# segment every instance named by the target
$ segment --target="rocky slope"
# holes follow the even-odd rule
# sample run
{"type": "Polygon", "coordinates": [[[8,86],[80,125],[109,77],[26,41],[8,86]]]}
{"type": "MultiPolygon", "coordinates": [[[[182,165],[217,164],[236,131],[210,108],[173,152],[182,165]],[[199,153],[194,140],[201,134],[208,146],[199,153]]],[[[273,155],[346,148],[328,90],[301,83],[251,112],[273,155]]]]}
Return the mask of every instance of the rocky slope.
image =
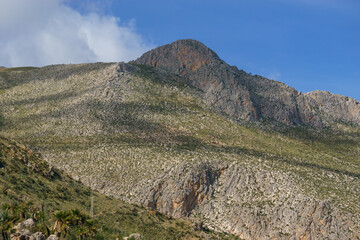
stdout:
{"type": "MultiPolygon", "coordinates": [[[[253,76],[228,65],[220,60],[216,54],[198,42],[187,40],[177,42],[147,53],[134,63],[104,63],[48,66],[41,68],[20,68],[0,70],[0,114],[2,118],[0,129],[3,135],[19,140],[38,151],[52,165],[63,170],[77,180],[108,195],[155,209],[174,217],[187,217],[199,219],[206,226],[215,230],[231,232],[245,239],[289,239],[358,238],[360,207],[360,168],[359,155],[360,129],[357,124],[346,124],[339,122],[336,129],[294,128],[285,126],[280,133],[263,123],[261,130],[254,125],[238,125],[232,118],[238,118],[253,121],[264,120],[268,117],[290,126],[306,124],[321,127],[336,121],[339,115],[334,115],[333,110],[326,114],[324,109],[331,109],[332,103],[322,103],[306,94],[301,94],[284,84],[257,76],[253,76]],[[177,48],[184,52],[177,57],[177,48]]],[[[344,116],[356,115],[356,101],[350,100],[343,106],[344,116]]]]}
{"type": "Polygon", "coordinates": [[[304,95],[292,88],[282,83],[270,80],[257,75],[254,76],[227,64],[223,61],[211,50],[201,43],[194,40],[178,40],[176,42],[157,48],[146,53],[133,63],[144,64],[161,68],[189,79],[192,85],[200,89],[205,92],[205,98],[209,105],[214,105],[220,110],[231,116],[247,120],[272,119],[287,125],[309,125],[315,127],[323,127],[328,124],[330,120],[344,120],[354,122],[359,124],[360,108],[357,101],[353,99],[354,104],[350,106],[346,103],[345,97],[329,102],[325,106],[319,102],[313,96],[317,93],[304,95]],[[322,111],[326,111],[330,118],[325,118],[320,115],[322,111]],[[322,105],[321,110],[317,105],[322,105]]]}
{"type": "MultiPolygon", "coordinates": [[[[25,239],[58,239],[51,227],[54,223],[53,213],[57,210],[72,210],[77,209],[83,213],[89,213],[91,196],[94,203],[94,220],[97,233],[94,237],[89,237],[85,239],[122,239],[135,234],[140,239],[238,239],[234,236],[223,234],[219,234],[203,229],[194,230],[194,224],[189,221],[170,219],[158,212],[150,211],[135,205],[128,204],[116,199],[105,196],[84,186],[57,169],[50,167],[39,154],[19,143],[0,136],[0,185],[1,189],[0,196],[0,213],[2,226],[8,224],[13,228],[10,239],[14,240],[25,239]],[[11,222],[4,217],[5,208],[11,215],[11,204],[19,204],[18,209],[23,211],[23,219],[12,216],[11,222]],[[43,219],[39,220],[39,209],[42,209],[43,219]]],[[[79,239],[75,231],[65,239],[79,239]]],[[[1,228],[6,231],[10,234],[10,229],[1,228]]],[[[16,212],[16,216],[21,215],[16,212]]]]}
{"type": "Polygon", "coordinates": [[[340,95],[336,95],[329,92],[323,91],[314,91],[305,94],[305,95],[309,102],[310,106],[316,109],[321,114],[323,118],[330,122],[333,121],[340,121],[358,124],[360,124],[360,103],[356,100],[352,98],[340,95]]]}
{"type": "Polygon", "coordinates": [[[172,169],[155,178],[153,182],[138,185],[134,192],[147,193],[144,195],[134,194],[138,203],[176,217],[187,216],[197,217],[201,216],[207,226],[218,231],[224,231],[235,234],[245,239],[356,239],[360,237],[358,232],[349,231],[359,227],[350,215],[345,215],[328,200],[320,201],[302,194],[295,182],[294,176],[275,171],[271,171],[249,165],[233,163],[229,164],[221,162],[205,162],[194,165],[183,165],[172,169]]]}

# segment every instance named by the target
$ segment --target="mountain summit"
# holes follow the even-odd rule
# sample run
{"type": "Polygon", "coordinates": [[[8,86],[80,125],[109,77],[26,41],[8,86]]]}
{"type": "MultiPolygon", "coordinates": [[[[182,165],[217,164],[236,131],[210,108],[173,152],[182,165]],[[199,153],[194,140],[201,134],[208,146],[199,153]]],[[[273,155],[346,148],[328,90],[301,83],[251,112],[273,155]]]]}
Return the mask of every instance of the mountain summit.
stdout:
{"type": "Polygon", "coordinates": [[[223,112],[231,117],[238,118],[250,121],[267,120],[272,120],[289,126],[304,125],[318,128],[322,128],[330,124],[335,121],[342,121],[360,124],[360,106],[355,99],[347,98],[336,95],[328,94],[321,94],[321,98],[313,97],[319,94],[319,90],[315,93],[303,94],[290,87],[285,84],[256,75],[252,75],[227,64],[219,58],[217,54],[203,44],[195,40],[188,40],[179,40],[152,50],[144,54],[132,63],[153,66],[181,76],[187,78],[193,86],[205,92],[205,98],[208,104],[223,112]],[[331,102],[338,105],[324,104],[328,99],[332,99],[331,102]]]}
{"type": "MultiPolygon", "coordinates": [[[[87,186],[111,196],[156,210],[173,217],[189,217],[198,220],[197,230],[204,226],[215,231],[231,233],[242,239],[360,239],[360,135],[359,102],[354,99],[321,91],[303,94],[282,83],[247,73],[225,63],[211,50],[195,40],[181,40],[152,50],[132,63],[99,63],[45,66],[41,68],[24,67],[0,69],[0,132],[5,138],[20,141],[38,152],[51,166],[64,171],[87,186]],[[245,121],[253,122],[257,124],[237,124],[245,121]]],[[[6,161],[0,162],[0,167],[8,162],[13,151],[9,149],[8,154],[1,153],[6,161]]],[[[14,181],[8,178],[14,189],[24,181],[14,181]]],[[[120,214],[113,222],[123,222],[120,214]]],[[[154,229],[149,224],[147,229],[154,229]]]]}
{"type": "Polygon", "coordinates": [[[139,64],[152,65],[150,66],[160,67],[172,72],[183,76],[197,70],[203,66],[212,63],[216,63],[221,62],[220,58],[218,57],[216,53],[200,42],[195,40],[189,39],[179,40],[174,42],[155,49],[144,54],[138,59],[135,62],[139,64]]]}

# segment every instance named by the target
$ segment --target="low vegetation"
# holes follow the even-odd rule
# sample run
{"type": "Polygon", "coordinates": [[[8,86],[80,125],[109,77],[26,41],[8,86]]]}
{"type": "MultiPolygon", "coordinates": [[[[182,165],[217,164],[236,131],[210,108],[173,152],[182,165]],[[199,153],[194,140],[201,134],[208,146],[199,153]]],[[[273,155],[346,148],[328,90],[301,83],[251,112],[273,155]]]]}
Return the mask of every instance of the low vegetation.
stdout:
{"type": "MultiPolygon", "coordinates": [[[[305,195],[323,199],[332,199],[335,206],[358,216],[360,207],[360,128],[340,122],[322,131],[304,127],[292,128],[281,126],[277,132],[266,123],[261,126],[233,121],[226,116],[213,110],[203,102],[202,93],[177,81],[177,77],[143,66],[137,66],[135,72],[120,71],[117,64],[98,64],[55,66],[23,71],[7,71],[2,80],[6,87],[0,89],[0,110],[4,118],[1,131],[4,136],[20,141],[40,152],[48,162],[90,187],[124,200],[129,199],[131,190],[139,181],[149,181],[166,169],[184,162],[200,162],[208,160],[217,160],[258,165],[269,170],[275,170],[292,174],[305,195]]],[[[185,236],[197,233],[178,226],[189,226],[188,222],[166,220],[162,215],[106,197],[83,187],[79,182],[66,177],[56,170],[51,171],[40,168],[44,177],[32,176],[25,165],[19,168],[7,161],[1,169],[2,200],[44,199],[44,204],[49,209],[78,209],[83,212],[88,212],[90,197],[95,196],[95,215],[100,223],[114,218],[94,236],[110,234],[125,236],[134,231],[146,236],[154,234],[160,239],[164,236],[185,236]]],[[[9,152],[3,153],[3,158],[12,159],[9,152]]]]}
{"type": "Polygon", "coordinates": [[[29,230],[33,232],[39,231],[47,235],[56,234],[63,239],[120,239],[133,233],[139,233],[143,239],[201,239],[207,237],[211,239],[237,239],[232,236],[212,232],[205,229],[194,230],[194,224],[189,221],[170,219],[156,211],[151,211],[135,205],[131,205],[91,190],[80,183],[75,181],[59,170],[52,168],[36,153],[24,146],[0,136],[0,201],[1,205],[0,216],[0,229],[2,233],[3,239],[7,239],[13,231],[13,227],[20,222],[30,218],[34,220],[35,226],[29,230]],[[93,217],[89,216],[91,208],[91,198],[93,198],[93,217]]]}

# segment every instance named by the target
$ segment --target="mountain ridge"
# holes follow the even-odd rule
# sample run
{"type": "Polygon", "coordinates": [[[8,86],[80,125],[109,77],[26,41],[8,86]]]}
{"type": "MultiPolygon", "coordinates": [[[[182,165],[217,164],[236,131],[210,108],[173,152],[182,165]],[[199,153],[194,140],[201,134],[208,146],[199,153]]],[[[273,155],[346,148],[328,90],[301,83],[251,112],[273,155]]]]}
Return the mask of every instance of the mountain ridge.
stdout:
{"type": "MultiPolygon", "coordinates": [[[[240,116],[252,107],[261,113],[258,105],[271,106],[273,101],[281,107],[278,117],[285,116],[289,106],[281,106],[283,99],[294,100],[294,104],[305,95],[282,83],[268,80],[260,76],[253,76],[219,61],[205,48],[205,57],[197,56],[204,61],[200,66],[185,58],[189,68],[184,70],[181,66],[178,75],[160,66],[155,67],[138,63],[103,63],[49,66],[42,68],[21,68],[0,70],[0,112],[4,120],[0,129],[5,136],[22,142],[39,152],[49,163],[90,187],[108,195],[166,213],[170,216],[195,218],[211,229],[233,233],[245,239],[288,239],[292,237],[296,239],[359,239],[360,172],[359,155],[360,129],[356,124],[348,125],[340,122],[330,128],[315,128],[302,125],[286,125],[276,130],[263,119],[239,124],[221,110],[233,111],[240,116]],[[241,95],[248,92],[251,102],[238,108],[234,105],[222,109],[221,104],[247,98],[241,95]]],[[[272,114],[278,113],[279,108],[267,109],[272,114]]],[[[177,63],[173,69],[179,69],[177,63]]]]}
{"type": "MultiPolygon", "coordinates": [[[[192,85],[205,92],[206,97],[208,104],[216,106],[220,110],[231,116],[250,121],[256,121],[268,118],[289,126],[306,125],[318,128],[324,128],[332,122],[327,118],[322,116],[321,112],[317,110],[318,104],[314,98],[307,97],[312,94],[304,94],[285,84],[278,81],[268,79],[258,75],[252,75],[227,64],[217,56],[215,52],[196,40],[187,39],[177,41],[154,49],[144,54],[136,60],[130,63],[144,64],[164,69],[173,73],[178,74],[189,79],[192,85]]],[[[331,118],[350,121],[360,124],[360,107],[355,106],[352,110],[345,109],[346,114],[339,109],[340,113],[330,114],[335,111],[327,111],[331,118]]]]}

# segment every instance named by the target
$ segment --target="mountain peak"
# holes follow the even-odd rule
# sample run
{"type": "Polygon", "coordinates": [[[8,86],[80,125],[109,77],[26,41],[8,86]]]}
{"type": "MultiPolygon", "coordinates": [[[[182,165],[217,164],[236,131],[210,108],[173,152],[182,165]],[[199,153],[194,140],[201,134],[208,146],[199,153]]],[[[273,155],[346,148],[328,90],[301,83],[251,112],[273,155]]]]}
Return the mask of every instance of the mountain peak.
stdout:
{"type": "Polygon", "coordinates": [[[185,39],[181,40],[178,40],[172,43],[156,48],[145,53],[141,57],[134,61],[134,63],[141,64],[149,65],[166,69],[177,74],[184,75],[189,72],[195,71],[204,65],[208,65],[212,62],[217,62],[221,61],[217,54],[202,43],[196,40],[190,39],[185,39]]]}

